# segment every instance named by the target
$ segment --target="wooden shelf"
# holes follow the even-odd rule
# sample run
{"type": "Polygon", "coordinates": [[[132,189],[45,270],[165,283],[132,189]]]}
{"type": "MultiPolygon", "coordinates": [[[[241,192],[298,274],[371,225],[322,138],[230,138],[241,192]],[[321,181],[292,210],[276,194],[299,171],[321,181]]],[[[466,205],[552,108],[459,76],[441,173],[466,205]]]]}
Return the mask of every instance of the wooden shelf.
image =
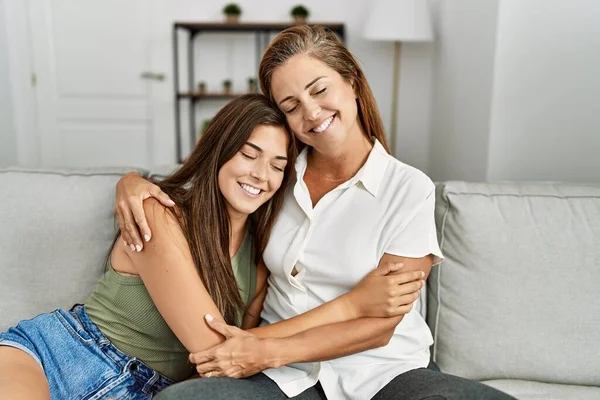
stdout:
{"type": "MultiPolygon", "coordinates": [[[[296,24],[291,21],[289,22],[245,22],[235,23],[213,22],[175,22],[174,27],[187,30],[194,34],[201,31],[224,32],[250,32],[265,31],[274,32],[281,31],[296,24]]],[[[312,22],[307,25],[321,25],[326,27],[339,34],[344,35],[344,24],[340,23],[316,22],[312,22]]]]}
{"type": "Polygon", "coordinates": [[[240,96],[247,93],[228,93],[230,94],[225,93],[211,92],[206,93],[192,92],[178,92],[177,95],[178,99],[186,99],[199,100],[204,99],[208,100],[215,99],[232,99],[240,96]]]}

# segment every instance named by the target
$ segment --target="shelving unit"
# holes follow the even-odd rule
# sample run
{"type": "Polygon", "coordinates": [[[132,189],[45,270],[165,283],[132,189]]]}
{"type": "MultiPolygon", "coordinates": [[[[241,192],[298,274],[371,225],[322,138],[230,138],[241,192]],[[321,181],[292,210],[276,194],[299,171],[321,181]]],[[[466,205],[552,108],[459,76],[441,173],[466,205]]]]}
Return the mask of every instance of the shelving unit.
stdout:
{"type": "MultiPolygon", "coordinates": [[[[256,46],[256,65],[259,64],[261,56],[269,41],[269,35],[283,30],[293,25],[289,23],[246,23],[230,24],[215,22],[196,23],[192,22],[174,22],[173,27],[173,40],[175,111],[176,155],[178,162],[182,162],[181,102],[190,102],[189,122],[190,136],[190,144],[192,148],[195,144],[196,123],[195,118],[196,103],[203,100],[232,99],[243,93],[200,93],[195,91],[194,62],[194,39],[200,33],[204,32],[237,33],[241,32],[254,33],[256,46]],[[179,29],[188,32],[187,49],[188,77],[188,87],[186,91],[181,91],[179,87],[179,60],[178,33],[179,29]]],[[[340,40],[344,41],[345,29],[344,24],[340,23],[317,23],[326,27],[337,34],[340,40]]]]}

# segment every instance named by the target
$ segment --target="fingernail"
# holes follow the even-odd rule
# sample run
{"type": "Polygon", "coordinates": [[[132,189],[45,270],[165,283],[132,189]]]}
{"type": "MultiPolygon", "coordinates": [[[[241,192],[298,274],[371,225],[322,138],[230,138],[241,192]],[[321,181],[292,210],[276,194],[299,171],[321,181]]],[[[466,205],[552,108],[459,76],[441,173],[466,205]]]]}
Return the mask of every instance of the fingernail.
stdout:
{"type": "Polygon", "coordinates": [[[144,236],[146,242],[149,242],[150,240],[150,235],[146,234],[144,236]]]}
{"type": "Polygon", "coordinates": [[[135,248],[137,251],[137,252],[141,252],[142,248],[142,246],[140,245],[136,245],[135,248]]]}
{"type": "Polygon", "coordinates": [[[214,318],[213,317],[211,314],[206,314],[205,317],[205,319],[209,322],[213,321],[214,318]]]}
{"type": "Polygon", "coordinates": [[[128,243],[124,240],[123,242],[125,246],[128,246],[128,243]]]}
{"type": "Polygon", "coordinates": [[[425,274],[422,270],[421,272],[421,277],[424,277],[425,275],[425,274]]]}
{"type": "Polygon", "coordinates": [[[175,205],[175,202],[171,200],[166,201],[169,203],[167,204],[174,205],[175,205]]]}
{"type": "Polygon", "coordinates": [[[129,245],[129,246],[132,251],[135,251],[135,246],[132,244],[129,245]]]}

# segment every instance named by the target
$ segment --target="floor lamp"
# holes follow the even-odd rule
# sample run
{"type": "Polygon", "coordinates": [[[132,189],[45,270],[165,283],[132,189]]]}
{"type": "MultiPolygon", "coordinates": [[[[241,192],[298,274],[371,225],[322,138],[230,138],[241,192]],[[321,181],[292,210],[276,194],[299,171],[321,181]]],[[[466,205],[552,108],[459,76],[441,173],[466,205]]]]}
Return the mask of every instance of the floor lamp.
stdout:
{"type": "Polygon", "coordinates": [[[396,147],[398,98],[400,81],[400,55],[402,42],[421,42],[433,40],[428,4],[428,0],[375,0],[372,4],[363,31],[364,37],[370,40],[389,41],[394,42],[394,53],[392,99],[392,114],[390,138],[390,145],[393,156],[395,155],[396,147]]]}

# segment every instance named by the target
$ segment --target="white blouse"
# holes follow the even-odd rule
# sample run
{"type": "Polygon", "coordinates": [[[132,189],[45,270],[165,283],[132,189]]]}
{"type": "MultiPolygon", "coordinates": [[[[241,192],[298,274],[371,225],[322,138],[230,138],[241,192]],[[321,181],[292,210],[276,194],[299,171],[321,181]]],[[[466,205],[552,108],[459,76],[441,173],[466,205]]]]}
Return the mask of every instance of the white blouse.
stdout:
{"type": "MultiPolygon", "coordinates": [[[[298,315],[333,299],[352,289],[364,276],[377,267],[384,253],[406,257],[417,258],[433,254],[437,264],[443,259],[438,245],[434,216],[434,183],[420,171],[397,160],[388,154],[377,140],[367,160],[354,177],[325,195],[313,208],[309,193],[303,179],[307,161],[307,148],[300,154],[296,164],[297,182],[286,194],[283,208],[275,224],[263,256],[270,273],[268,291],[262,314],[263,324],[272,323],[298,315]],[[294,265],[298,272],[295,277],[291,273],[294,265]]],[[[287,396],[295,396],[320,381],[328,399],[369,399],[398,375],[410,370],[427,366],[430,358],[429,348],[433,341],[429,328],[418,311],[418,303],[397,327],[389,345],[325,362],[293,364],[276,369],[269,369],[263,372],[276,382],[287,396]]]]}

